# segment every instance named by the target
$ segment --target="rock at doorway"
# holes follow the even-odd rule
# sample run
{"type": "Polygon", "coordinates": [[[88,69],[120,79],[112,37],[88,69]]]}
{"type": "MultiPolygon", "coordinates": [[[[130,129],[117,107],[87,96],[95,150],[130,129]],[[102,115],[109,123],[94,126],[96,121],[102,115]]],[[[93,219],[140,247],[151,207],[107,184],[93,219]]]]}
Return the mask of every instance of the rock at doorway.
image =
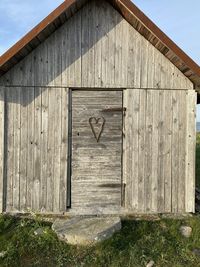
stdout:
{"type": "Polygon", "coordinates": [[[53,223],[52,228],[57,235],[59,239],[63,240],[69,244],[74,245],[89,245],[95,243],[100,242],[111,237],[115,232],[121,230],[121,221],[119,217],[76,217],[66,220],[62,220],[58,219],[53,223]]]}

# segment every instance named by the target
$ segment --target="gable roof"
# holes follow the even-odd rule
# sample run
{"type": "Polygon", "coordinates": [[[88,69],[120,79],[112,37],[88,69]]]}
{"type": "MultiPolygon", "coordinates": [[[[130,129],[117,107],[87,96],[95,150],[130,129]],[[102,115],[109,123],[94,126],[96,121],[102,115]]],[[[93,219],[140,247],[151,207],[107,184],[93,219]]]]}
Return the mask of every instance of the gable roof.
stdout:
{"type": "MultiPolygon", "coordinates": [[[[167,36],[139,9],[129,0],[106,0],[142,35],[155,47],[164,55],[187,77],[198,87],[200,84],[200,67],[167,36]]],[[[71,17],[87,2],[92,0],[65,0],[62,4],[51,13],[42,21],[19,41],[0,57],[0,77],[4,74],[33,50],[71,17]]]]}

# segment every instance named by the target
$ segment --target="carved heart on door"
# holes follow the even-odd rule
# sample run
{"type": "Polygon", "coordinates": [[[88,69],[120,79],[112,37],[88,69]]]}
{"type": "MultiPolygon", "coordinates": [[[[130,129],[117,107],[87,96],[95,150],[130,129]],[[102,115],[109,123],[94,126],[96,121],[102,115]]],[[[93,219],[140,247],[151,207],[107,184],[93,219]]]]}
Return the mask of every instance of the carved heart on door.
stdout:
{"type": "Polygon", "coordinates": [[[105,123],[105,119],[104,117],[94,118],[96,117],[92,117],[89,119],[89,123],[95,138],[97,141],[98,143],[100,139],[100,138],[104,128],[105,123]]]}

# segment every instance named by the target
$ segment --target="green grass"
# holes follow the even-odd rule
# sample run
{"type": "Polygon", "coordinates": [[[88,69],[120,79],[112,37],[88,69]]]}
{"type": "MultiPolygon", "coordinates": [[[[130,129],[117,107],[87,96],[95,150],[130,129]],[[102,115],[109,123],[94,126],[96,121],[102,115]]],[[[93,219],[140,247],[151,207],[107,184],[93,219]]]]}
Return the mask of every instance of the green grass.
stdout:
{"type": "Polygon", "coordinates": [[[197,140],[196,155],[196,184],[199,189],[200,187],[200,133],[198,133],[197,136],[197,140]]]}
{"type": "Polygon", "coordinates": [[[0,216],[0,251],[7,251],[5,257],[0,259],[0,266],[25,267],[32,266],[47,267],[59,267],[63,266],[70,267],[82,266],[95,267],[128,267],[144,266],[151,260],[155,261],[155,266],[175,267],[182,266],[192,267],[200,266],[200,258],[193,255],[192,250],[196,248],[200,248],[200,217],[196,216],[181,220],[163,219],[159,221],[123,221],[123,226],[121,231],[117,233],[110,239],[94,247],[83,247],[69,246],[63,242],[59,241],[51,229],[51,225],[37,220],[22,219],[6,216],[0,216]],[[183,224],[190,225],[193,229],[193,234],[189,239],[182,237],[179,231],[179,227],[183,224]],[[36,236],[33,231],[39,227],[44,228],[44,233],[40,236],[36,236]]]}
{"type": "MultiPolygon", "coordinates": [[[[63,242],[59,241],[54,233],[51,229],[51,224],[43,222],[38,218],[36,220],[22,219],[15,217],[0,215],[0,253],[6,251],[5,257],[0,257],[0,267],[4,267],[8,266],[13,267],[35,267],[94,267],[140,267],[145,266],[151,260],[155,261],[155,267],[180,267],[185,266],[190,267],[200,267],[200,257],[194,255],[192,249],[200,249],[200,216],[195,216],[182,220],[164,219],[157,221],[123,221],[121,231],[115,234],[112,238],[93,247],[82,247],[70,246],[63,242]],[[193,230],[192,236],[187,239],[180,235],[179,229],[182,224],[191,226],[193,230]],[[39,236],[35,235],[34,231],[39,228],[43,228],[43,234],[39,236]]],[[[200,189],[200,134],[197,134],[197,141],[196,166],[196,179],[197,185],[200,189]]]]}

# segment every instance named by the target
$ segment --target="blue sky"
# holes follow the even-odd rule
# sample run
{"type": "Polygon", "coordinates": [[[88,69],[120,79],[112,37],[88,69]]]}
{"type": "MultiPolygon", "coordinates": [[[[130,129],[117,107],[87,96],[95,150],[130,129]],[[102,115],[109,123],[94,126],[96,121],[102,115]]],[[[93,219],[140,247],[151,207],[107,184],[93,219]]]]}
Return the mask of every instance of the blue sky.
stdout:
{"type": "MultiPolygon", "coordinates": [[[[134,3],[147,15],[175,42],[189,55],[200,65],[200,33],[199,20],[200,0],[190,0],[192,1],[184,0],[163,1],[153,0],[134,0],[134,3]]],[[[2,54],[12,45],[54,9],[64,0],[0,0],[0,54],[2,54]]],[[[198,107],[197,116],[197,120],[200,121],[200,107],[198,107]]]]}

